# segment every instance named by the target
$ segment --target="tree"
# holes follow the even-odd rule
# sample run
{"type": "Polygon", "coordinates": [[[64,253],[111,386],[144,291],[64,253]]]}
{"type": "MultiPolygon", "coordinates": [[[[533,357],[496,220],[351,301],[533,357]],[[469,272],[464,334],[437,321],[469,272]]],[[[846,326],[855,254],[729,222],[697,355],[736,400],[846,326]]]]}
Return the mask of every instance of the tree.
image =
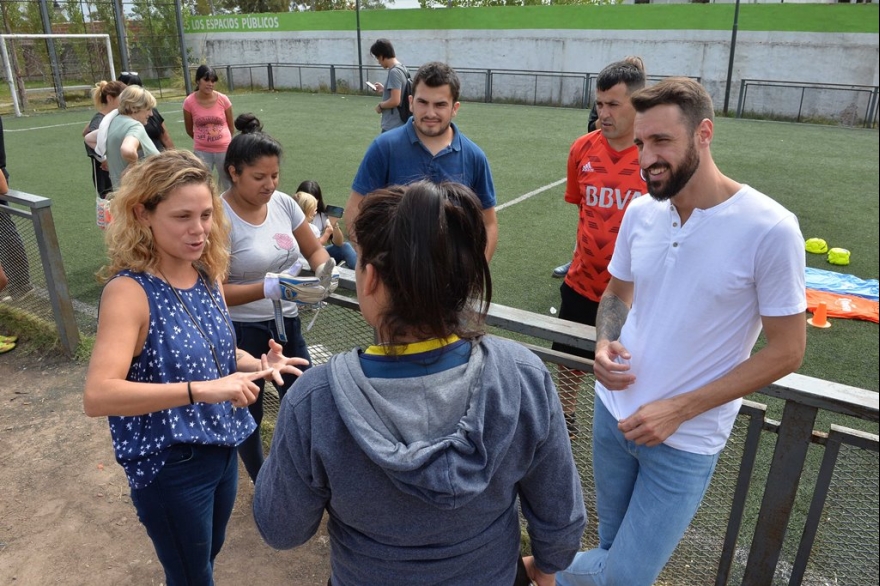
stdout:
{"type": "Polygon", "coordinates": [[[131,12],[126,19],[126,28],[133,60],[144,62],[153,69],[156,77],[164,77],[164,69],[173,68],[180,65],[179,60],[180,55],[175,6],[173,0],[133,0],[131,12]]]}
{"type": "Polygon", "coordinates": [[[238,13],[247,14],[251,13],[284,12],[288,12],[290,8],[290,4],[289,0],[214,0],[213,4],[216,10],[229,13],[238,13]]]}

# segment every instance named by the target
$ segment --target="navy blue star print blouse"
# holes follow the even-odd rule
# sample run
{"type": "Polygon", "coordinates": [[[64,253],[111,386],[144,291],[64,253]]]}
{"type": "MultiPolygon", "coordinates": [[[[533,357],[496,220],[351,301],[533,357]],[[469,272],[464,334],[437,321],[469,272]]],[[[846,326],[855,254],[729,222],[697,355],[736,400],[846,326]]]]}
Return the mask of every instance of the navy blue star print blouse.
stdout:
{"type": "MultiPolygon", "coordinates": [[[[236,368],[234,335],[228,325],[228,314],[217,286],[212,286],[213,301],[202,278],[191,289],[177,290],[192,316],[188,315],[167,283],[149,274],[126,271],[117,275],[131,278],[140,284],[149,299],[150,322],[146,341],[139,355],[132,362],[126,380],[137,382],[160,383],[213,380],[234,372],[236,368]],[[222,370],[219,374],[208,341],[214,346],[222,370]],[[192,318],[198,321],[201,331],[195,325],[192,318]]],[[[168,448],[175,444],[185,443],[206,445],[237,446],[255,430],[255,423],[247,408],[234,408],[229,401],[218,404],[196,403],[137,416],[112,416],[108,418],[116,459],[124,467],[131,489],[143,488],[150,484],[165,464],[168,448]]]]}

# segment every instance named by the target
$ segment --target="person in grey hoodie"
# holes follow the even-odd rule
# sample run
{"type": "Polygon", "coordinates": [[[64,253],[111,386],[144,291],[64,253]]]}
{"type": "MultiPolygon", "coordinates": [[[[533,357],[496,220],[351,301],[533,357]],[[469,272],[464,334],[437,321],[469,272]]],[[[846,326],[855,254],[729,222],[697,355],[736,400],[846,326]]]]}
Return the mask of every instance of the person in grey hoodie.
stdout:
{"type": "Polygon", "coordinates": [[[335,355],[328,364],[307,370],[283,399],[270,453],[256,481],[253,510],[258,530],[269,545],[283,550],[301,545],[314,535],[326,510],[331,544],[331,586],[460,585],[513,586],[519,557],[520,535],[517,500],[527,523],[534,563],[530,565],[529,578],[541,586],[554,584],[554,573],[568,566],[578,549],[586,521],[582,492],[556,390],[544,363],[519,344],[483,334],[483,322],[491,297],[491,279],[485,255],[486,235],[479,201],[470,189],[458,184],[421,182],[373,193],[363,201],[351,234],[360,254],[356,269],[357,296],[364,319],[376,329],[378,345],[335,355]]]}

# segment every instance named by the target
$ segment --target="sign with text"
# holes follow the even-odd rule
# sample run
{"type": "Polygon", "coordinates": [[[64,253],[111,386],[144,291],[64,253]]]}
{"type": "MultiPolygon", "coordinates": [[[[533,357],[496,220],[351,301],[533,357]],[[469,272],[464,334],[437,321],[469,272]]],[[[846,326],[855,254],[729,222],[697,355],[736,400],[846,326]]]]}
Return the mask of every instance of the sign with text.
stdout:
{"type": "Polygon", "coordinates": [[[206,32],[250,32],[269,31],[298,30],[299,27],[284,26],[287,14],[267,15],[268,14],[254,15],[241,15],[198,16],[185,19],[185,32],[191,33],[206,32]]]}

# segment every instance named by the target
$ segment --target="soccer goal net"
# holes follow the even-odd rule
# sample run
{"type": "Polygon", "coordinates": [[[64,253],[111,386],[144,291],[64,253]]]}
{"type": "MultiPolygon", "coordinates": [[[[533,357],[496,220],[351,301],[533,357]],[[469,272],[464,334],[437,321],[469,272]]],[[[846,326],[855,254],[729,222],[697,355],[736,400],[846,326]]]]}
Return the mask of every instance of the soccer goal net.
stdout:
{"type": "Polygon", "coordinates": [[[1,34],[0,38],[3,58],[3,76],[8,90],[0,91],[0,103],[10,100],[16,117],[21,116],[23,111],[49,103],[59,107],[66,107],[68,101],[89,103],[89,93],[98,81],[116,79],[110,35],[106,34],[1,34]]]}

